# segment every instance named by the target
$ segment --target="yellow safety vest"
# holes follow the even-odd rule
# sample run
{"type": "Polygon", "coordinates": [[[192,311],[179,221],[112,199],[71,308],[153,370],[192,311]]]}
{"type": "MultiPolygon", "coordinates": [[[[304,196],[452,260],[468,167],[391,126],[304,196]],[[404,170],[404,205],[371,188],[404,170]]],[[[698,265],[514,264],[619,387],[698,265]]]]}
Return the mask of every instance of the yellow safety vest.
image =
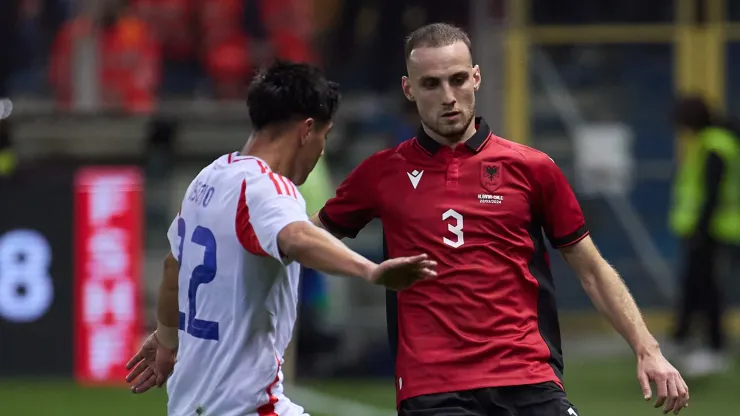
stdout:
{"type": "Polygon", "coordinates": [[[705,169],[707,158],[711,152],[722,158],[725,170],[719,190],[718,204],[710,221],[709,234],[718,241],[729,243],[740,243],[740,143],[733,133],[723,128],[709,127],[699,132],[699,137],[688,144],[685,155],[674,185],[673,203],[669,218],[670,226],[674,233],[681,237],[688,237],[694,233],[705,199],[705,169]]]}

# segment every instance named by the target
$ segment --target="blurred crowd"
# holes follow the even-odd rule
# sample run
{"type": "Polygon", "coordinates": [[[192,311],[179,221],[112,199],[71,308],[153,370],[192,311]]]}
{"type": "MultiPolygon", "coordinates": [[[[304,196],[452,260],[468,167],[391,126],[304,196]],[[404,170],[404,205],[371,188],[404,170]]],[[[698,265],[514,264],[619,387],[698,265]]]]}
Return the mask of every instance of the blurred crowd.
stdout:
{"type": "Polygon", "coordinates": [[[308,2],[297,0],[101,0],[84,11],[81,3],[62,0],[11,0],[3,2],[2,25],[5,36],[15,48],[5,48],[5,74],[13,88],[25,93],[32,93],[47,85],[59,103],[69,103],[72,94],[75,65],[86,40],[94,45],[97,59],[98,76],[104,103],[118,104],[132,111],[145,111],[151,109],[158,94],[206,90],[216,98],[241,98],[244,81],[249,78],[254,68],[274,57],[303,61],[316,61],[316,54],[311,43],[314,27],[308,2]]]}
{"type": "Polygon", "coordinates": [[[371,2],[327,0],[4,0],[0,6],[0,37],[5,45],[0,53],[0,96],[14,95],[53,97],[61,106],[69,106],[74,92],[75,76],[93,55],[101,106],[139,112],[151,111],[159,97],[238,99],[243,96],[243,88],[258,67],[275,58],[323,64],[333,76],[355,87],[381,88],[396,80],[403,64],[401,47],[389,55],[383,51],[389,43],[398,44],[410,27],[440,18],[462,24],[467,20],[467,8],[463,4],[452,7],[440,1],[405,1],[375,0],[371,2]],[[388,56],[388,61],[378,62],[377,56],[388,56]]]}

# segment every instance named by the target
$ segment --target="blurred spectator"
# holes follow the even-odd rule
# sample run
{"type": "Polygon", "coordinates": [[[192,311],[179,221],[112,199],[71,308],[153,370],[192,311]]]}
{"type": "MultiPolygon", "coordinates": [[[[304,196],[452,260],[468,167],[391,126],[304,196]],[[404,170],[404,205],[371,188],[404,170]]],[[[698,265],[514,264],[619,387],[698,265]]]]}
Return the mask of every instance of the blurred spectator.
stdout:
{"type": "Polygon", "coordinates": [[[33,93],[40,92],[44,84],[43,68],[46,64],[48,59],[48,47],[65,14],[65,8],[60,0],[5,0],[0,2],[0,37],[5,45],[13,46],[0,48],[0,85],[0,96],[33,93]]]}
{"type": "Polygon", "coordinates": [[[252,67],[249,40],[244,31],[244,2],[237,0],[213,0],[201,3],[199,11],[200,23],[200,30],[201,54],[207,73],[210,77],[213,84],[216,97],[223,99],[237,99],[243,96],[245,83],[251,74],[252,67]]]}
{"type": "Polygon", "coordinates": [[[726,336],[723,326],[724,306],[722,296],[722,289],[717,263],[719,255],[731,245],[740,245],[740,143],[737,130],[710,109],[703,99],[696,97],[681,99],[675,110],[676,124],[692,134],[684,152],[680,169],[675,180],[674,201],[670,216],[670,224],[674,233],[683,239],[685,264],[682,279],[682,299],[677,311],[674,341],[679,349],[685,349],[692,324],[698,314],[704,314],[708,320],[707,330],[709,348],[704,348],[681,355],[685,372],[689,375],[702,376],[726,370],[729,366],[725,354],[726,336]]]}
{"type": "Polygon", "coordinates": [[[101,17],[96,22],[86,17],[79,17],[67,23],[58,34],[53,50],[50,71],[50,81],[61,104],[70,105],[73,98],[72,72],[77,41],[92,35],[97,42],[99,61],[99,77],[102,103],[104,108],[121,109],[132,112],[148,112],[153,110],[156,99],[156,91],[160,76],[160,50],[147,23],[121,1],[112,1],[105,4],[101,17]]]}
{"type": "Polygon", "coordinates": [[[314,15],[313,2],[302,0],[261,0],[261,17],[266,28],[269,39],[275,51],[275,57],[292,61],[316,63],[317,59],[313,46],[314,32],[314,15]]]}
{"type": "Polygon", "coordinates": [[[153,35],[161,46],[162,58],[162,83],[159,91],[164,94],[192,93],[200,80],[202,71],[198,61],[197,47],[198,29],[196,12],[198,11],[196,3],[190,0],[134,0],[133,6],[141,18],[145,20],[152,29],[153,35]]]}
{"type": "Polygon", "coordinates": [[[163,59],[178,62],[191,60],[194,56],[194,40],[195,36],[194,25],[194,8],[190,0],[134,0],[132,6],[138,15],[151,26],[152,34],[160,44],[163,59]]]}

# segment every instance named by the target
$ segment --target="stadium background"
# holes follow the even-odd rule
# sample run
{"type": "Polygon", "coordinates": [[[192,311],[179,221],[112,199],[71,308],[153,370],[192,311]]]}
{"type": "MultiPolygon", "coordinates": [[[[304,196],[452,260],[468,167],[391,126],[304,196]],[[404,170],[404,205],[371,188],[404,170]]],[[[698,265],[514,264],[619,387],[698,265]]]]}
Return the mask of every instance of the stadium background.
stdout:
{"type": "MultiPolygon", "coordinates": [[[[121,363],[152,324],[161,260],[168,250],[165,233],[190,178],[215,156],[240,148],[250,133],[240,87],[254,68],[275,56],[317,62],[343,84],[344,101],[325,155],[332,180],[311,190],[319,200],[367,155],[413,135],[415,120],[397,87],[403,70],[402,37],[428,20],[454,22],[470,31],[484,79],[478,107],[496,133],[547,151],[567,173],[580,197],[597,244],[622,274],[658,335],[667,331],[676,284],[677,246],[665,227],[671,180],[680,143],[670,123],[670,106],[677,92],[700,92],[729,115],[740,115],[740,61],[740,2],[732,0],[564,0],[376,1],[308,0],[141,0],[122,2],[116,13],[105,13],[109,0],[4,0],[0,12],[0,99],[0,149],[0,415],[162,415],[166,398],[163,390],[135,397],[119,384],[121,363]],[[592,153],[589,141],[605,146],[592,153]]],[[[385,335],[383,291],[333,277],[306,294],[289,394],[315,415],[393,415],[392,365],[385,335]]],[[[629,349],[595,313],[573,275],[556,259],[556,280],[565,336],[566,387],[583,415],[656,414],[641,398],[629,349]]],[[[691,414],[731,415],[740,380],[739,368],[724,375],[692,382],[691,414]]],[[[373,224],[349,245],[372,259],[381,258],[380,224],[373,224]]],[[[737,266],[726,262],[727,297],[737,306],[740,300],[737,266]]],[[[728,325],[737,338],[740,320],[734,312],[728,325]]]]}

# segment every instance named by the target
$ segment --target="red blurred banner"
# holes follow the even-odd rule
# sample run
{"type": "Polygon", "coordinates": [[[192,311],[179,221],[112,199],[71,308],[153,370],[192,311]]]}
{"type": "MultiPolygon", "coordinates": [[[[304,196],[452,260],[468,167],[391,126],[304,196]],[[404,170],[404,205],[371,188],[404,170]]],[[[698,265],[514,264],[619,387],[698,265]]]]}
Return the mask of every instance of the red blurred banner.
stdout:
{"type": "Polygon", "coordinates": [[[74,373],[77,381],[85,384],[112,383],[124,382],[126,361],[138,350],[144,325],[141,301],[142,224],[143,182],[141,171],[134,167],[85,167],[77,172],[75,183],[75,252],[74,307],[75,355],[74,373]]]}

